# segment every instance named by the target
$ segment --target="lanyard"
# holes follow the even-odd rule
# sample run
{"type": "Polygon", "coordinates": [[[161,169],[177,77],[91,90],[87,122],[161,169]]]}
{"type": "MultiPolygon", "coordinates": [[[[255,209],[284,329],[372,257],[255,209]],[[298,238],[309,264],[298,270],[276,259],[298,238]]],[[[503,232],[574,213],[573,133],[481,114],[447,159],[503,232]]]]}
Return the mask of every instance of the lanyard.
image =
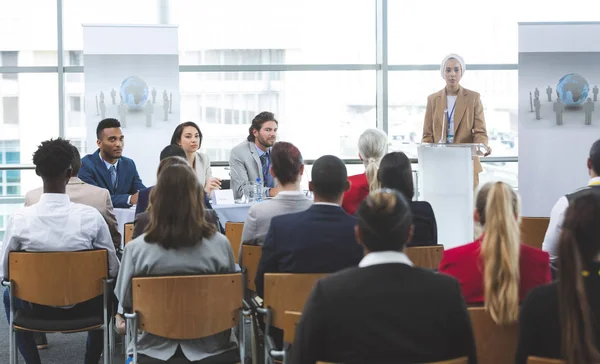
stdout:
{"type": "Polygon", "coordinates": [[[456,100],[451,111],[449,115],[447,110],[446,109],[447,121],[449,123],[450,123],[455,109],[456,104],[456,100]]]}

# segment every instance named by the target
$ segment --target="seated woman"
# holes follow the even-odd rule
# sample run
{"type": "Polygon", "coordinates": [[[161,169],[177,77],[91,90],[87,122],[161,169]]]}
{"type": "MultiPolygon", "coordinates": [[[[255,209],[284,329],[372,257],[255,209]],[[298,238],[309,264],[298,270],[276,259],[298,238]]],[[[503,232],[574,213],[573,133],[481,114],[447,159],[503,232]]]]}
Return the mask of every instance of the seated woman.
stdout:
{"type": "Polygon", "coordinates": [[[273,147],[271,153],[271,167],[270,172],[274,178],[278,181],[279,192],[274,198],[252,206],[249,210],[243,229],[242,236],[242,242],[255,241],[262,242],[268,231],[270,226],[271,219],[275,216],[303,211],[307,209],[312,205],[312,201],[304,195],[300,188],[300,184],[304,170],[303,158],[297,147],[290,143],[286,142],[278,142],[273,147]]]}
{"type": "MultiPolygon", "coordinates": [[[[192,169],[187,165],[171,165],[164,169],[151,193],[150,223],[145,233],[125,246],[123,257],[116,284],[115,293],[119,301],[126,310],[132,307],[132,278],[138,276],[231,273],[235,271],[235,262],[230,244],[225,236],[217,232],[215,226],[206,221],[204,207],[202,203],[203,194],[202,187],[192,169]]],[[[207,358],[221,359],[225,362],[234,362],[238,356],[237,349],[237,341],[231,329],[209,337],[192,340],[172,340],[142,332],[137,343],[140,363],[163,363],[176,358],[194,363],[204,363],[207,358]]]]}
{"type": "Polygon", "coordinates": [[[511,187],[501,181],[485,184],[477,194],[474,218],[484,228],[484,233],[474,242],[445,251],[438,271],[457,277],[467,304],[483,304],[494,321],[499,324],[513,323],[517,320],[519,304],[531,289],[551,281],[551,273],[548,253],[520,243],[520,204],[517,195],[511,187]]]}
{"type": "Polygon", "coordinates": [[[414,189],[411,164],[407,156],[402,152],[393,152],[384,156],[380,163],[377,178],[382,188],[394,189],[402,193],[409,202],[413,215],[414,232],[412,238],[407,245],[408,247],[415,246],[430,246],[437,245],[437,225],[433,209],[429,203],[425,201],[413,201],[414,193],[414,189]]]}
{"type": "Polygon", "coordinates": [[[348,177],[350,184],[350,189],[344,193],[342,207],[349,215],[354,215],[361,203],[367,196],[372,191],[378,188],[377,171],[381,158],[387,153],[388,139],[386,134],[382,131],[378,129],[367,129],[360,137],[358,143],[359,157],[365,167],[365,173],[348,177]]]}
{"type": "Polygon", "coordinates": [[[515,363],[526,364],[528,356],[561,359],[570,364],[599,363],[600,357],[600,194],[588,193],[572,201],[566,212],[558,247],[558,281],[534,289],[524,301],[519,318],[519,338],[515,363]]]}

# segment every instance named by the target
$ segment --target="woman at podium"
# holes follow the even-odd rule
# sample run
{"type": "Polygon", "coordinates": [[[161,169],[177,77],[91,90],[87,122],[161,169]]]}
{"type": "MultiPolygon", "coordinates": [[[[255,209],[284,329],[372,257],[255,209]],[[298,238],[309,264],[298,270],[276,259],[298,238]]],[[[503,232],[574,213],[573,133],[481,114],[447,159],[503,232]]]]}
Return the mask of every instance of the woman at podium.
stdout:
{"type": "MultiPolygon", "coordinates": [[[[465,64],[462,58],[456,54],[447,55],[441,64],[441,75],[447,84],[443,89],[428,96],[423,130],[422,143],[479,143],[488,145],[488,139],[483,109],[479,93],[460,86],[460,81],[465,71],[465,64]]],[[[479,179],[478,175],[482,170],[481,164],[478,157],[474,157],[474,186],[477,187],[479,179]]],[[[491,149],[488,147],[485,156],[491,154],[491,149]]]]}

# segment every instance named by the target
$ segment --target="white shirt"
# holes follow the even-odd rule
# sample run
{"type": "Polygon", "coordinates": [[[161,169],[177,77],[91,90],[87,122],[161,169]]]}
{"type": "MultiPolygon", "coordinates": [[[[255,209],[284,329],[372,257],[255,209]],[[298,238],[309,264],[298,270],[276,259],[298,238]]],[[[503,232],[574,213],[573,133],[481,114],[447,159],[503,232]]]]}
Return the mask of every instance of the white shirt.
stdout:
{"type": "MultiPolygon", "coordinates": [[[[566,196],[561,196],[552,209],[550,217],[549,224],[542,246],[542,250],[549,253],[551,261],[556,261],[558,253],[558,247],[559,239],[562,229],[562,225],[564,221],[565,214],[569,204],[566,196]]],[[[600,177],[596,177],[589,180],[589,185],[596,183],[600,183],[600,177]]]]}
{"type": "Polygon", "coordinates": [[[448,117],[447,124],[447,137],[446,143],[454,143],[454,115],[455,107],[457,96],[447,95],[447,114],[443,117],[448,117]]]}
{"type": "Polygon", "coordinates": [[[325,202],[315,202],[314,205],[322,205],[331,206],[340,207],[341,209],[341,205],[335,203],[325,202]]]}
{"type": "Polygon", "coordinates": [[[366,255],[359,263],[358,267],[366,267],[374,265],[395,263],[408,265],[413,266],[412,262],[405,253],[396,251],[381,251],[379,252],[372,252],[366,255]]]}
{"type": "Polygon", "coordinates": [[[279,190],[278,195],[286,195],[293,196],[300,195],[304,195],[303,191],[297,190],[299,191],[280,191],[279,190]]]}
{"type": "Polygon", "coordinates": [[[72,251],[94,249],[106,249],[108,253],[109,275],[116,278],[119,268],[119,262],[116,256],[114,246],[106,223],[102,216],[95,208],[88,206],[71,202],[67,194],[51,194],[43,193],[38,203],[15,212],[9,217],[0,254],[0,270],[5,278],[8,278],[8,257],[10,251],[26,250],[31,252],[52,251],[72,251]]]}

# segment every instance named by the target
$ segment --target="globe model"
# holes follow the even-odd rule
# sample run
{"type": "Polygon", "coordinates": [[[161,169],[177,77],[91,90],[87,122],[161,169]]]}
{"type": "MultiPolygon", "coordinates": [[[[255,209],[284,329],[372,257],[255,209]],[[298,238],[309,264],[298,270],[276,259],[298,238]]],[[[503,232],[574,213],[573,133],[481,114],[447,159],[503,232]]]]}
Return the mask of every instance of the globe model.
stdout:
{"type": "Polygon", "coordinates": [[[123,80],[120,87],[120,93],[123,99],[125,104],[129,106],[129,108],[134,109],[141,109],[145,104],[148,98],[149,91],[147,84],[144,80],[139,77],[135,76],[130,76],[123,80]]]}
{"type": "Polygon", "coordinates": [[[582,76],[576,73],[569,73],[560,78],[557,87],[558,94],[562,102],[567,105],[580,105],[588,98],[589,90],[589,85],[586,79],[582,76]]]}

